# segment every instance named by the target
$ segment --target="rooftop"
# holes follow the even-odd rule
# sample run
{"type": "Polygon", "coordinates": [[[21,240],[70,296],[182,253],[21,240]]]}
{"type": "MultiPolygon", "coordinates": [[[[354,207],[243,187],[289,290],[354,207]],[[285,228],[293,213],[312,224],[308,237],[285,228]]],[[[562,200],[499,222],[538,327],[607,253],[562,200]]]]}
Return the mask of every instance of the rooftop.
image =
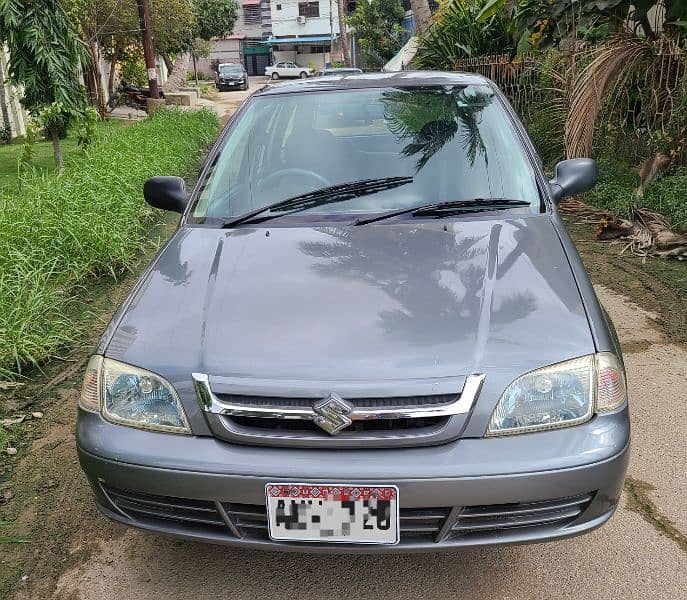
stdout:
{"type": "Polygon", "coordinates": [[[490,80],[478,74],[453,72],[429,71],[403,71],[389,73],[339,74],[303,79],[269,85],[258,91],[255,95],[267,95],[332,90],[392,87],[405,87],[459,85],[491,85],[490,80]]]}

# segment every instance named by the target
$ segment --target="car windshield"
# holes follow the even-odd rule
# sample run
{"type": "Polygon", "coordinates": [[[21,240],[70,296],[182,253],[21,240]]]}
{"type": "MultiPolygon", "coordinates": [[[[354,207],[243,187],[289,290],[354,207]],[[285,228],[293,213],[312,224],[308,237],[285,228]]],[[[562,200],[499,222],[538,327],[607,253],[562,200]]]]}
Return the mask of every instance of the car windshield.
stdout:
{"type": "Polygon", "coordinates": [[[222,65],[219,67],[219,71],[221,74],[238,73],[242,73],[243,69],[242,69],[241,65],[233,64],[235,65],[222,65]]]}
{"type": "Polygon", "coordinates": [[[192,214],[195,222],[202,222],[207,216],[221,219],[240,215],[280,201],[334,185],[371,179],[413,177],[410,183],[318,206],[300,211],[293,217],[303,219],[314,213],[322,215],[374,213],[433,203],[466,199],[506,198],[528,202],[532,206],[521,210],[539,211],[540,199],[532,168],[504,109],[489,86],[468,85],[417,88],[368,89],[265,95],[251,100],[226,137],[203,184],[192,214]]]}

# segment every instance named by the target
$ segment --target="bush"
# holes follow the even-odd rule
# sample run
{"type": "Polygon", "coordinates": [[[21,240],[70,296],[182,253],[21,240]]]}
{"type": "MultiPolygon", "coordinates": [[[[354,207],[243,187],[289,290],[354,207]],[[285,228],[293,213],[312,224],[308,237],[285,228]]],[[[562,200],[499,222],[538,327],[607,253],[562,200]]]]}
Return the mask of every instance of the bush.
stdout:
{"type": "Polygon", "coordinates": [[[11,127],[9,123],[5,124],[0,123],[0,144],[7,144],[11,143],[12,139],[12,131],[11,127]]]}
{"type": "Polygon", "coordinates": [[[142,200],[143,182],[150,176],[166,174],[189,174],[198,166],[201,156],[218,132],[218,117],[209,111],[184,112],[175,110],[161,110],[153,117],[134,125],[113,130],[90,145],[82,156],[68,163],[63,172],[49,175],[33,173],[23,178],[20,191],[0,196],[0,376],[10,377],[27,364],[43,361],[74,338],[74,329],[69,317],[78,299],[78,287],[90,276],[115,276],[131,265],[146,242],[146,231],[157,213],[142,200]]]}
{"type": "Polygon", "coordinates": [[[411,64],[415,68],[445,70],[456,70],[461,60],[474,56],[512,51],[512,45],[503,11],[497,11],[494,15],[483,21],[478,21],[477,17],[483,8],[488,4],[490,0],[474,0],[467,2],[456,0],[441,3],[439,10],[435,13],[433,22],[424,36],[420,39],[417,53],[411,64]]]}

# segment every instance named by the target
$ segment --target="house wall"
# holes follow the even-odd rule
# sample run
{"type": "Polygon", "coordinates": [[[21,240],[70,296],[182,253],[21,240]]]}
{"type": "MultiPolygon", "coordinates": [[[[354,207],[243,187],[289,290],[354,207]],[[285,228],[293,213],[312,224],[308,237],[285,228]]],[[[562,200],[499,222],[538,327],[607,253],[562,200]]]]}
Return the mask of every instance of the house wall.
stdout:
{"type": "MultiPolygon", "coordinates": [[[[16,137],[21,135],[25,135],[26,129],[27,113],[21,105],[20,100],[22,94],[21,89],[10,85],[7,80],[8,78],[8,66],[9,54],[6,48],[0,45],[0,71],[4,84],[0,88],[0,95],[2,95],[3,105],[7,110],[8,123],[10,127],[12,137],[16,137]]],[[[5,126],[5,118],[2,111],[0,111],[0,127],[5,126]]]]}
{"type": "Polygon", "coordinates": [[[243,63],[242,40],[230,39],[226,39],[222,40],[215,40],[213,43],[213,48],[206,63],[209,65],[211,60],[218,60],[223,63],[233,62],[234,63],[243,63]]]}
{"type": "MultiPolygon", "coordinates": [[[[307,17],[304,24],[298,23],[299,9],[299,0],[270,0],[271,11],[272,33],[275,37],[283,37],[307,35],[322,35],[330,33],[330,0],[319,0],[319,17],[307,17]]],[[[335,34],[339,34],[339,23],[336,5],[333,1],[331,5],[333,13],[333,29],[335,34]]]]}
{"type": "Polygon", "coordinates": [[[299,47],[299,51],[293,50],[273,50],[274,59],[273,64],[280,62],[295,62],[298,66],[308,67],[310,66],[317,70],[324,68],[326,62],[330,62],[330,56],[329,52],[323,53],[313,53],[306,51],[301,52],[299,47]]]}

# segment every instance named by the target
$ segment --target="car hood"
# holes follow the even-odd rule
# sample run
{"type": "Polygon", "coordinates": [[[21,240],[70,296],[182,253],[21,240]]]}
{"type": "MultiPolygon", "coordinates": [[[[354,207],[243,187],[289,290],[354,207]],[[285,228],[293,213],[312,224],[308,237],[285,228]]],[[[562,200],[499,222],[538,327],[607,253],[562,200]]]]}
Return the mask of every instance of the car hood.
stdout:
{"type": "Polygon", "coordinates": [[[179,379],[195,371],[221,376],[281,380],[392,380],[456,376],[493,369],[523,370],[594,352],[594,344],[581,298],[559,239],[547,214],[508,220],[468,219],[452,222],[434,221],[371,224],[366,226],[288,227],[241,227],[231,230],[191,227],[179,228],[119,312],[103,342],[108,356],[179,379]]]}

